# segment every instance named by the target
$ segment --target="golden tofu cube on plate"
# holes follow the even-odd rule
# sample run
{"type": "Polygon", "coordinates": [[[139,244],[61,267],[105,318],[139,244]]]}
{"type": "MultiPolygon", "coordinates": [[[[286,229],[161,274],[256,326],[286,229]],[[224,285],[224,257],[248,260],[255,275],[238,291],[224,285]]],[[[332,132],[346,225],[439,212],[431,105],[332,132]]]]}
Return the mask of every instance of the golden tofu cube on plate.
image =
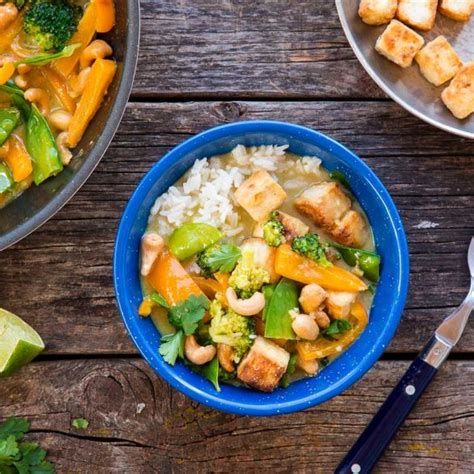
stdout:
{"type": "Polygon", "coordinates": [[[358,13],[364,23],[371,25],[381,25],[387,23],[393,19],[396,13],[398,4],[398,0],[360,0],[358,13]]]}
{"type": "Polygon", "coordinates": [[[424,43],[423,37],[402,23],[396,20],[392,20],[380,37],[377,40],[375,48],[379,53],[391,61],[403,68],[409,67],[411,65],[416,53],[420,50],[424,43]]]}
{"type": "Polygon", "coordinates": [[[403,22],[411,26],[424,31],[427,31],[433,28],[435,22],[438,4],[438,0],[400,0],[398,5],[397,18],[403,22]]]}
{"type": "Polygon", "coordinates": [[[427,80],[436,86],[439,86],[454,77],[463,64],[456,52],[444,36],[439,36],[427,44],[416,54],[415,59],[419,66],[421,72],[427,80]]]}
{"type": "Polygon", "coordinates": [[[240,363],[237,369],[237,377],[246,384],[252,387],[265,392],[271,392],[276,388],[281,378],[287,370],[290,354],[285,350],[273,342],[258,335],[250,350],[240,363]]]}
{"type": "Polygon", "coordinates": [[[235,197],[239,205],[245,209],[255,221],[260,222],[268,218],[270,213],[280,207],[286,198],[286,194],[282,187],[273,179],[267,171],[263,170],[258,170],[251,175],[248,179],[243,182],[235,192],[235,197]]]}
{"type": "Polygon", "coordinates": [[[441,97],[444,103],[457,119],[464,119],[474,112],[474,61],[466,64],[458,71],[448,87],[443,90],[441,97]]]}
{"type": "Polygon", "coordinates": [[[457,21],[468,21],[471,15],[474,11],[474,0],[441,0],[439,7],[439,11],[445,16],[457,21]]]}

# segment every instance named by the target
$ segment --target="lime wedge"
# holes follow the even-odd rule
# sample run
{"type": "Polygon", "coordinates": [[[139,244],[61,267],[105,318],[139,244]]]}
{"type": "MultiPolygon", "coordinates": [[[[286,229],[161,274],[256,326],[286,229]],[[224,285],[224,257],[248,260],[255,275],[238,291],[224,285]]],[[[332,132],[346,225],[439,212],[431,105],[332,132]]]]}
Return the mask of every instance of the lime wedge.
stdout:
{"type": "Polygon", "coordinates": [[[29,362],[44,350],[45,346],[41,338],[35,330],[25,322],[17,316],[5,310],[0,308],[0,377],[9,375],[29,362]]]}

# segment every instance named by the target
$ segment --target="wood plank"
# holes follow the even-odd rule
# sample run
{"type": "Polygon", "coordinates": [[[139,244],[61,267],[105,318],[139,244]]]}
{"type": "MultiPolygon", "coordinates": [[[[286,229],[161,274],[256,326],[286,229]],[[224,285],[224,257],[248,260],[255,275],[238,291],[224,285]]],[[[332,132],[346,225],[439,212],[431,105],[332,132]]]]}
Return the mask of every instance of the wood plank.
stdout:
{"type": "Polygon", "coordinates": [[[334,2],[316,2],[309,0],[291,0],[216,2],[211,0],[161,1],[146,0],[141,2],[142,30],[138,69],[133,93],[135,97],[239,97],[247,97],[297,97],[312,98],[385,97],[361,67],[347,42],[339,22],[334,2]]]}
{"type": "MultiPolygon", "coordinates": [[[[465,254],[469,240],[473,234],[474,186],[473,148],[470,142],[437,131],[413,118],[394,104],[342,102],[323,103],[317,102],[230,102],[131,104],[118,133],[106,156],[86,185],[60,213],[41,229],[1,255],[0,298],[2,305],[22,315],[46,337],[49,354],[108,353],[136,353],[135,349],[125,332],[115,306],[111,272],[111,261],[116,228],[127,199],[142,176],[164,153],[184,139],[210,126],[239,119],[274,118],[301,123],[323,130],[353,149],[382,177],[400,210],[408,236],[411,255],[411,289],[404,317],[389,351],[397,353],[417,352],[442,318],[464,298],[469,282],[465,254]]],[[[474,352],[474,332],[468,328],[456,351],[474,352]]]]}
{"type": "MultiPolygon", "coordinates": [[[[0,400],[0,418],[12,415],[28,417],[32,422],[33,436],[49,453],[59,472],[259,472],[332,472],[338,462],[369,421],[408,366],[408,362],[394,361],[379,362],[361,381],[343,394],[320,406],[296,414],[265,418],[239,417],[218,412],[193,402],[172,389],[138,359],[80,360],[33,362],[18,374],[2,382],[2,396],[0,400]],[[86,431],[71,428],[71,420],[83,416],[91,423],[86,431]]],[[[474,449],[474,427],[472,420],[474,409],[474,362],[448,361],[434,380],[378,465],[377,473],[410,472],[442,472],[465,473],[472,467],[472,453],[474,449]]]]}

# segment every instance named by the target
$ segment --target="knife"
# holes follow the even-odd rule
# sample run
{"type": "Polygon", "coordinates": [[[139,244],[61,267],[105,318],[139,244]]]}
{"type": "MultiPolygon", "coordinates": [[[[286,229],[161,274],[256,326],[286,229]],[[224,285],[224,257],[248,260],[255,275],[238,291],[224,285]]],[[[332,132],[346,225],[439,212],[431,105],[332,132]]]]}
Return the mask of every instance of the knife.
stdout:
{"type": "Polygon", "coordinates": [[[411,365],[364,431],[336,469],[335,474],[369,473],[373,468],[420,397],[448,355],[461,337],[469,316],[474,308],[474,236],[468,249],[468,262],[471,279],[470,291],[460,306],[444,319],[422,351],[411,365]]]}

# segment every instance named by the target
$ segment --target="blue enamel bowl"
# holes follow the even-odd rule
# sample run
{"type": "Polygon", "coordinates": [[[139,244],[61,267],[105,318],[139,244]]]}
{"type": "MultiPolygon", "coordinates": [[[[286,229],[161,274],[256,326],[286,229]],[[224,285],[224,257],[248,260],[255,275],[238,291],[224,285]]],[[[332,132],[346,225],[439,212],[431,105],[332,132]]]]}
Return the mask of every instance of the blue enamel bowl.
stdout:
{"type": "Polygon", "coordinates": [[[219,126],[199,134],[176,147],[154,165],[142,180],[130,199],[118,228],[114,254],[114,281],[119,310],[129,333],[140,352],[154,370],[175,388],[193,399],[212,408],[241,415],[274,415],[298,411],[324,402],[341,393],[362,377],[378,359],[389,344],[399,323],[406,298],[409,275],[409,258],[406,237],[398,212],[388,192],[376,175],[353,153],[329,137],[308,128],[287,123],[268,121],[248,121],[219,126]],[[320,157],[328,171],[339,170],[347,177],[353,192],[366,213],[373,229],[377,250],[383,261],[381,277],[370,314],[370,322],[360,338],[345,352],[316,377],[297,381],[285,389],[278,388],[272,393],[262,393],[221,383],[222,392],[217,392],[209,382],[180,363],[173,367],[164,362],[158,352],[160,337],[150,318],[140,318],[137,313],[142,297],[138,270],[140,240],[146,228],[149,212],[157,197],[164,192],[190,168],[196,159],[226,153],[239,144],[250,146],[268,144],[289,145],[289,150],[296,154],[320,157]]]}

